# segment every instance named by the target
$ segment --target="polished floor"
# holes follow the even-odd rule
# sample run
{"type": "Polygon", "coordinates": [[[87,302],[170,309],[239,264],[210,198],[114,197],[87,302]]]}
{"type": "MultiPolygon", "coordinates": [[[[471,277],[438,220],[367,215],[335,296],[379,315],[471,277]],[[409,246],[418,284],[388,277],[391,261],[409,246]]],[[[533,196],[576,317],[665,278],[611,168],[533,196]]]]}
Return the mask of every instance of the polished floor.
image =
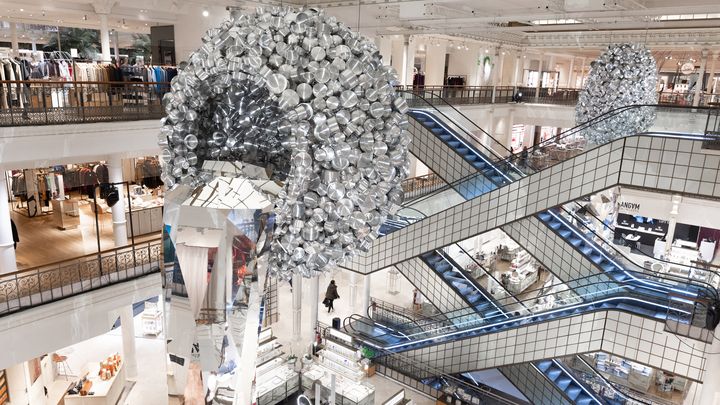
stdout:
{"type": "MultiPolygon", "coordinates": [[[[39,215],[31,218],[21,213],[23,208],[12,209],[10,214],[17,227],[20,241],[17,246],[16,255],[18,271],[94,253],[98,250],[97,234],[94,215],[89,201],[80,201],[80,225],[74,229],[61,230],[55,224],[52,214],[39,215]]],[[[108,250],[114,248],[112,215],[109,213],[98,214],[100,235],[100,250],[108,250]]],[[[159,232],[135,237],[136,243],[159,237],[159,232]]]]}
{"type": "MultiPolygon", "coordinates": [[[[309,322],[310,316],[310,301],[314,298],[309,296],[309,281],[303,280],[303,301],[301,322],[303,339],[299,342],[293,342],[292,317],[292,295],[289,283],[283,282],[278,286],[279,308],[279,321],[271,325],[274,334],[284,346],[299,356],[309,350],[314,332],[314,326],[309,322]]],[[[339,317],[341,320],[353,314],[362,312],[360,303],[363,285],[363,276],[357,276],[356,302],[355,309],[351,306],[350,281],[350,272],[336,270],[320,276],[320,285],[318,297],[314,297],[319,303],[323,300],[325,292],[330,280],[334,279],[338,287],[339,298],[334,302],[335,312],[329,313],[320,303],[318,321],[330,325],[334,317],[339,317]]],[[[400,293],[393,293],[389,291],[388,269],[371,274],[372,297],[411,309],[414,286],[400,274],[396,286],[393,290],[400,293]]],[[[435,405],[435,400],[425,395],[403,386],[396,382],[376,374],[366,381],[375,387],[375,403],[380,404],[405,387],[406,397],[412,399],[415,405],[435,405]]]]}

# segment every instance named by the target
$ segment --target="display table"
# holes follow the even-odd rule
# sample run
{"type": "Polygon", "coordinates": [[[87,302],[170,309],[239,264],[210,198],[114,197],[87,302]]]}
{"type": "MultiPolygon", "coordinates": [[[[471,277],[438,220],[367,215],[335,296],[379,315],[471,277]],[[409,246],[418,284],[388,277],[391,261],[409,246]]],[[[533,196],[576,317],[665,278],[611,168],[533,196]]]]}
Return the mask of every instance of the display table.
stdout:
{"type": "Polygon", "coordinates": [[[53,212],[53,222],[55,226],[62,230],[73,229],[77,228],[80,224],[79,207],[78,201],[72,200],[54,200],[51,201],[53,212]]]}
{"type": "MultiPolygon", "coordinates": [[[[162,213],[163,208],[160,206],[155,207],[145,208],[137,208],[133,207],[132,214],[132,229],[128,223],[127,230],[127,236],[131,237],[131,230],[134,232],[135,236],[147,234],[161,231],[163,226],[162,213]]],[[[125,215],[127,221],[131,221],[130,212],[126,210],[125,215]]]]}
{"type": "Polygon", "coordinates": [[[298,373],[291,369],[287,363],[278,357],[264,365],[263,369],[258,369],[258,373],[256,377],[257,401],[257,405],[271,405],[276,404],[284,400],[288,397],[297,392],[299,383],[298,378],[298,373]]]}
{"type": "Polygon", "coordinates": [[[98,375],[101,366],[97,362],[88,364],[88,380],[92,381],[92,386],[90,390],[91,395],[82,396],[78,394],[66,394],[64,398],[65,405],[115,405],[118,401],[123,391],[125,384],[125,376],[124,361],[120,366],[115,375],[106,381],[101,380],[98,375]]]}
{"type": "MultiPolygon", "coordinates": [[[[374,399],[375,389],[372,385],[355,381],[336,373],[336,379],[335,383],[336,393],[336,399],[335,403],[338,405],[370,405],[374,404],[374,399]]],[[[325,398],[329,396],[331,384],[331,376],[334,372],[319,364],[313,364],[306,369],[302,374],[302,388],[306,390],[313,390],[316,383],[321,385],[321,395],[325,398]]]]}

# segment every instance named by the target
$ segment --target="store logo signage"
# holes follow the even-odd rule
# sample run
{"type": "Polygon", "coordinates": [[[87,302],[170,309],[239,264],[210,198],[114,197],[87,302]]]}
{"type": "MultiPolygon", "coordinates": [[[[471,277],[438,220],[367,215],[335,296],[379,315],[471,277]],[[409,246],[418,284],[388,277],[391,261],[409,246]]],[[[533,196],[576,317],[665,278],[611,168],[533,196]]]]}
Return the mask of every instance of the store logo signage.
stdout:
{"type": "Polygon", "coordinates": [[[640,208],[640,204],[638,203],[634,203],[626,201],[622,201],[621,203],[620,201],[620,208],[624,208],[626,210],[630,211],[639,212],[640,208]]]}
{"type": "Polygon", "coordinates": [[[691,62],[687,62],[682,65],[680,69],[682,74],[687,75],[688,75],[694,72],[695,69],[695,65],[692,63],[691,62]]]}

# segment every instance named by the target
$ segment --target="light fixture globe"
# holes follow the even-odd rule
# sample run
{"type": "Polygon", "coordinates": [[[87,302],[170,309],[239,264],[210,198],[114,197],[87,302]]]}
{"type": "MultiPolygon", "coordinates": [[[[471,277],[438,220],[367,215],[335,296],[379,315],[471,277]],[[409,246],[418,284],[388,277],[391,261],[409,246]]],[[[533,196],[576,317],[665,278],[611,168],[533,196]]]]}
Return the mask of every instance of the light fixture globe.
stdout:
{"type": "Polygon", "coordinates": [[[203,38],[203,46],[191,55],[171,84],[171,91],[162,99],[166,112],[159,142],[162,148],[163,180],[170,189],[182,183],[192,187],[207,183],[213,175],[202,170],[205,160],[240,161],[264,167],[271,178],[282,182],[283,187],[275,203],[275,226],[269,260],[269,271],[286,279],[297,273],[309,277],[345,260],[357,251],[368,249],[388,215],[396,212],[403,197],[401,183],[409,172],[407,102],[395,92],[392,83],[398,80],[393,69],[383,65],[376,45],[323,12],[314,8],[268,7],[247,15],[236,12],[218,28],[209,30],[203,38]]]}
{"type": "MultiPolygon", "coordinates": [[[[657,104],[657,69],[655,61],[650,51],[642,44],[611,44],[599,58],[591,63],[591,69],[576,106],[575,115],[576,125],[590,121],[610,111],[624,106],[657,104]]],[[[653,125],[656,110],[652,107],[632,108],[593,123],[582,131],[589,143],[602,144],[617,138],[646,131],[653,125]]]]}

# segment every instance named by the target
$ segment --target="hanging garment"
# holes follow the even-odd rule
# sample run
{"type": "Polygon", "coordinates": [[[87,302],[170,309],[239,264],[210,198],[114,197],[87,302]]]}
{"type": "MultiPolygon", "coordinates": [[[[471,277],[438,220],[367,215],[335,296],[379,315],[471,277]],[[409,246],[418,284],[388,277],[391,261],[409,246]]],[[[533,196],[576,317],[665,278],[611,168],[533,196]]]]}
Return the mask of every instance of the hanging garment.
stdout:
{"type": "Polygon", "coordinates": [[[195,319],[199,313],[206,294],[208,282],[208,276],[207,272],[208,264],[208,247],[202,247],[188,246],[184,244],[178,244],[176,247],[176,253],[190,302],[191,311],[195,319]]]}

